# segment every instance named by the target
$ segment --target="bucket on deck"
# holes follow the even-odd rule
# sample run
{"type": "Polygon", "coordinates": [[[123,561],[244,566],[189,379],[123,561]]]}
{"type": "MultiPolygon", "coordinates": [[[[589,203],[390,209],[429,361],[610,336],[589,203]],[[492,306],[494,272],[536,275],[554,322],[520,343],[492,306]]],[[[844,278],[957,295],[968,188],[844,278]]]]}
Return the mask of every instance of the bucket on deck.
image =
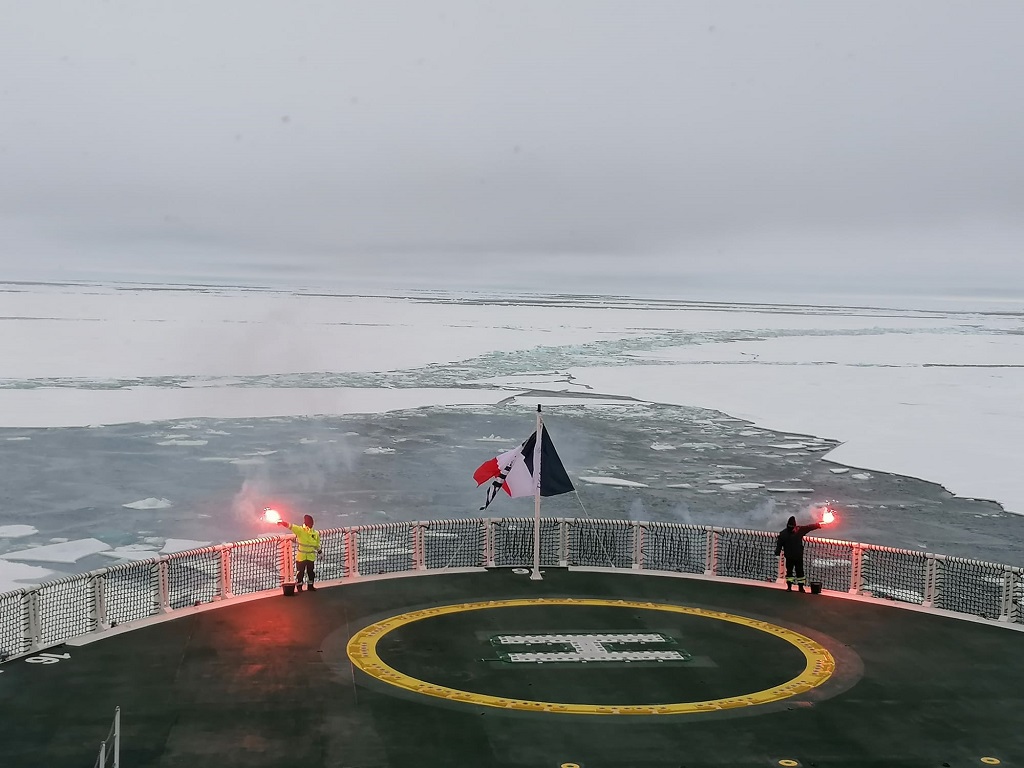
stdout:
{"type": "Polygon", "coordinates": [[[294,596],[295,592],[295,583],[282,583],[283,596],[294,596]]]}
{"type": "Polygon", "coordinates": [[[822,589],[822,583],[813,581],[809,583],[811,594],[820,594],[822,589]]]}

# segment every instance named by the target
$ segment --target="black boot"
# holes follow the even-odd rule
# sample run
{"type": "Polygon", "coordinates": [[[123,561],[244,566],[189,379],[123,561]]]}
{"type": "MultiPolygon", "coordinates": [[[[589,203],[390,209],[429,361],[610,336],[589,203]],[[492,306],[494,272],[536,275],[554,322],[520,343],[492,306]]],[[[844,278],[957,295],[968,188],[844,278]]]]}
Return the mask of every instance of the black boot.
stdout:
{"type": "Polygon", "coordinates": [[[296,586],[296,592],[300,592],[304,589],[302,583],[297,583],[296,586]]]}
{"type": "Polygon", "coordinates": [[[311,591],[316,591],[316,589],[312,582],[311,581],[308,585],[308,590],[311,591]]]}

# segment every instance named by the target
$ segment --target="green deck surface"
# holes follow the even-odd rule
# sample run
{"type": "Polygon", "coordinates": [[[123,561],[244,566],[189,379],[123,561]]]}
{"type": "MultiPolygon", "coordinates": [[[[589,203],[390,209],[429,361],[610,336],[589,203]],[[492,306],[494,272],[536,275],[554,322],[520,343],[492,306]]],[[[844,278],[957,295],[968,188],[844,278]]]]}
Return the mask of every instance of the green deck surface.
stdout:
{"type": "MultiPolygon", "coordinates": [[[[290,597],[280,595],[191,614],[83,645],[48,649],[60,659],[49,664],[20,659],[0,665],[0,767],[82,768],[91,765],[117,706],[122,712],[121,766],[230,767],[272,766],[568,768],[695,768],[699,766],[775,766],[788,759],[800,766],[982,766],[991,757],[1004,766],[1024,766],[1024,731],[1019,725],[1024,699],[1024,633],[871,603],[707,580],[547,569],[541,582],[506,570],[348,583],[290,597]],[[644,715],[551,713],[448,700],[374,678],[352,665],[345,649],[353,633],[396,616],[439,606],[539,598],[597,598],[629,605],[541,603],[450,612],[398,625],[379,637],[376,648],[384,662],[405,677],[448,689],[515,700],[594,706],[658,706],[739,697],[780,686],[803,672],[808,660],[793,643],[760,627],[762,621],[808,637],[835,659],[835,672],[819,686],[772,702],[708,712],[644,715]],[[508,635],[659,633],[664,643],[606,643],[606,651],[677,649],[683,659],[666,661],[509,662],[496,638],[508,635]],[[722,612],[751,622],[737,623],[696,612],[659,610],[658,605],[722,612]]],[[[569,646],[556,642],[513,650],[563,652],[569,646]]]]}

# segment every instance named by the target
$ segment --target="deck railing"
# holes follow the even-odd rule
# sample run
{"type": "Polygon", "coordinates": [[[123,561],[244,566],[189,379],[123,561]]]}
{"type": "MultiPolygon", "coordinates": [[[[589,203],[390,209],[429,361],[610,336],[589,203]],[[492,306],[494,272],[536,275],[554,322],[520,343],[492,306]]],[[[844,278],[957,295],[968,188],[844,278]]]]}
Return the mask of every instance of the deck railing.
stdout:
{"type": "MultiPolygon", "coordinates": [[[[63,578],[0,595],[0,661],[31,654],[74,638],[196,606],[276,589],[294,577],[294,535],[283,534],[156,557],[63,578]]],[[[771,583],[784,577],[782,562],[774,554],[774,532],[655,522],[583,519],[540,518],[540,565],[546,567],[585,567],[707,577],[771,583]]],[[[804,563],[809,581],[819,581],[824,589],[884,601],[893,601],[1002,623],[1024,623],[1024,576],[1018,567],[846,541],[807,537],[804,563]]],[[[493,518],[404,522],[323,530],[316,568],[318,581],[335,582],[383,575],[491,567],[530,567],[533,563],[533,518],[493,518]]]]}

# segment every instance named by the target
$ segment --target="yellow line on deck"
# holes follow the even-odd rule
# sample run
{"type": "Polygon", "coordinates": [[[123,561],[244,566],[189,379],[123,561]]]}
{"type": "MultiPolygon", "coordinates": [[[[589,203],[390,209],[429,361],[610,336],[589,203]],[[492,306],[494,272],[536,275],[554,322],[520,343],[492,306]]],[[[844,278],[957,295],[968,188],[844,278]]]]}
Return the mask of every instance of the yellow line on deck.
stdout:
{"type": "Polygon", "coordinates": [[[698,608],[639,601],[586,598],[533,598],[465,603],[434,607],[401,614],[370,625],[356,632],[347,645],[348,656],[356,667],[376,679],[406,690],[447,700],[511,710],[596,715],[643,715],[701,713],[758,705],[781,700],[808,691],[829,679],[835,668],[835,662],[829,651],[814,640],[784,627],[737,615],[698,608]],[[806,658],[806,666],[800,674],[785,683],[750,694],[703,701],[653,704],[604,705],[537,701],[502,697],[460,690],[419,680],[394,669],[383,661],[377,653],[377,643],[388,633],[398,628],[418,621],[448,614],[515,607],[549,606],[551,605],[586,607],[594,606],[649,610],[703,617],[746,626],[778,637],[797,647],[806,658]]]}

